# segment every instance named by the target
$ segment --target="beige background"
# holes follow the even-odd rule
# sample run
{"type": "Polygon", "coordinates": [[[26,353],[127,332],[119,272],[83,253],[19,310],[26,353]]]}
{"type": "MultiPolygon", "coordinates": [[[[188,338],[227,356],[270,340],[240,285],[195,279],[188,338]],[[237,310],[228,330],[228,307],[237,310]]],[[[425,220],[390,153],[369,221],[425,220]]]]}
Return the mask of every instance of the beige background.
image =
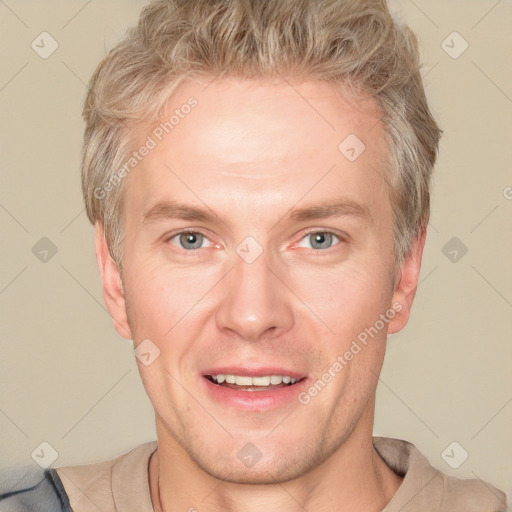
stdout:
{"type": "MultiPolygon", "coordinates": [[[[1,0],[0,5],[0,57],[1,159],[0,222],[3,235],[0,283],[0,306],[2,311],[0,404],[1,468],[15,463],[34,464],[30,454],[45,440],[59,453],[54,466],[105,460],[155,437],[153,411],[140,382],[130,343],[116,335],[104,306],[94,255],[92,228],[85,218],[79,185],[79,158],[83,125],[80,114],[86,83],[101,57],[136,19],[143,2],[133,0],[45,1],[1,0]],[[60,47],[44,60],[30,46],[42,31],[48,31],[60,47]],[[40,238],[48,237],[59,250],[45,264],[31,250],[40,238]]],[[[435,117],[445,132],[434,184],[431,222],[416,302],[408,328],[391,337],[378,391],[375,433],[411,440],[442,471],[464,477],[479,477],[505,489],[512,490],[512,269],[512,143],[511,3],[507,1],[467,0],[403,0],[396,2],[404,17],[420,37],[426,87],[435,117]],[[440,455],[455,440],[470,454],[467,460],[453,471],[440,455]],[[440,45],[455,30],[470,44],[467,50],[455,60],[440,45]],[[443,254],[443,247],[454,236],[469,249],[456,263],[443,254]]],[[[456,52],[463,41],[450,37],[448,43],[456,52]]]]}

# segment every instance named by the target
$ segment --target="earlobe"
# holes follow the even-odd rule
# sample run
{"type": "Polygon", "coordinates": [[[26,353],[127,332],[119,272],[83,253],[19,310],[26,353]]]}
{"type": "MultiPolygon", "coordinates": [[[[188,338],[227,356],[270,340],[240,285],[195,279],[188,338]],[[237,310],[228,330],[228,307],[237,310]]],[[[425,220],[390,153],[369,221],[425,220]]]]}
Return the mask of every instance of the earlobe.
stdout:
{"type": "Polygon", "coordinates": [[[105,240],[103,226],[98,220],[95,225],[95,233],[96,257],[102,280],[104,302],[113,320],[114,327],[120,336],[131,341],[132,336],[127,317],[126,304],[122,282],[118,268],[111,256],[109,252],[107,242],[105,240]]]}
{"type": "Polygon", "coordinates": [[[421,266],[421,262],[426,236],[426,227],[424,227],[419,235],[414,241],[409,252],[400,266],[398,279],[396,280],[395,287],[391,303],[397,313],[394,318],[390,321],[388,328],[388,334],[393,334],[403,329],[407,323],[409,318],[418,283],[421,266]]]}

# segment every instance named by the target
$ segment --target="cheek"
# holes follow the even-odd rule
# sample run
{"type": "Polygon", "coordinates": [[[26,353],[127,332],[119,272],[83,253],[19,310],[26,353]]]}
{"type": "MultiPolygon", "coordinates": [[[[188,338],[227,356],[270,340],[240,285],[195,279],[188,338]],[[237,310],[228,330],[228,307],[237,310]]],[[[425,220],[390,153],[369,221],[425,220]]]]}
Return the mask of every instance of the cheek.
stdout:
{"type": "Polygon", "coordinates": [[[338,269],[331,267],[298,270],[290,277],[291,287],[302,300],[306,306],[326,323],[336,335],[346,339],[357,334],[360,330],[371,325],[387,310],[392,291],[389,282],[388,274],[376,264],[367,266],[347,265],[338,269]]]}
{"type": "Polygon", "coordinates": [[[135,326],[134,338],[138,340],[146,338],[160,340],[166,335],[176,322],[178,316],[185,314],[183,292],[180,281],[173,281],[172,277],[168,272],[164,272],[162,268],[153,264],[149,261],[143,261],[139,263],[131,261],[126,274],[130,276],[125,287],[125,293],[130,320],[135,326]]]}
{"type": "MultiPolygon", "coordinates": [[[[138,342],[148,338],[157,346],[161,353],[158,363],[174,374],[187,375],[190,364],[195,361],[194,354],[201,350],[199,343],[203,339],[207,321],[215,307],[211,302],[211,297],[208,293],[219,279],[216,272],[198,268],[170,268],[167,262],[152,262],[149,258],[136,264],[132,263],[130,270],[130,280],[127,284],[126,291],[127,303],[129,307],[130,324],[134,326],[132,330],[134,339],[138,342]]],[[[149,374],[149,368],[140,368],[145,372],[149,374]]]]}

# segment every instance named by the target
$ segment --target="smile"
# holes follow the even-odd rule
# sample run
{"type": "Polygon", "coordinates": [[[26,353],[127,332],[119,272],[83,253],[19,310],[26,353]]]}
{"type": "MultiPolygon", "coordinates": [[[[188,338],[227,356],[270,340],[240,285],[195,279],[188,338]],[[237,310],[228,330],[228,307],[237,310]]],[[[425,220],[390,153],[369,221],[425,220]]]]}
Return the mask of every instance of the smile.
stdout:
{"type": "Polygon", "coordinates": [[[259,376],[253,376],[226,374],[218,374],[214,375],[206,375],[205,377],[213,383],[226,388],[248,391],[257,391],[270,390],[280,388],[287,386],[291,386],[303,379],[297,379],[290,376],[275,375],[259,376]]]}

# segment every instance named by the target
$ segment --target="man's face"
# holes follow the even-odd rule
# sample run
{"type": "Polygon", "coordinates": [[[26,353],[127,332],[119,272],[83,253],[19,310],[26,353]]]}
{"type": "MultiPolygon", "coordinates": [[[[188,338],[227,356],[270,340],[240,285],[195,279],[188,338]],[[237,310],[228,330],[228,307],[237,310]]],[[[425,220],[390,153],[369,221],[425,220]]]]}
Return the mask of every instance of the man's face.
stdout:
{"type": "Polygon", "coordinates": [[[389,314],[395,300],[391,210],[384,173],[386,150],[382,125],[366,103],[365,114],[343,100],[332,86],[316,81],[298,84],[226,79],[213,81],[207,88],[197,83],[182,84],[170,102],[169,115],[193,96],[198,104],[159,142],[152,126],[141,131],[141,145],[149,134],[157,143],[126,179],[123,225],[126,236],[123,285],[129,321],[123,321],[121,312],[113,312],[118,332],[135,340],[135,346],[148,339],[161,353],[151,364],[138,363],[143,382],[155,409],[160,443],[165,441],[187,455],[209,474],[234,481],[267,482],[299,475],[323,462],[354,432],[371,432],[375,389],[384,354],[386,334],[401,329],[408,315],[389,314]],[[217,374],[241,376],[290,376],[296,384],[253,389],[211,381],[217,374]],[[205,216],[188,215],[186,207],[203,211],[205,216]],[[333,214],[324,205],[338,205],[337,214],[333,214]]]}

